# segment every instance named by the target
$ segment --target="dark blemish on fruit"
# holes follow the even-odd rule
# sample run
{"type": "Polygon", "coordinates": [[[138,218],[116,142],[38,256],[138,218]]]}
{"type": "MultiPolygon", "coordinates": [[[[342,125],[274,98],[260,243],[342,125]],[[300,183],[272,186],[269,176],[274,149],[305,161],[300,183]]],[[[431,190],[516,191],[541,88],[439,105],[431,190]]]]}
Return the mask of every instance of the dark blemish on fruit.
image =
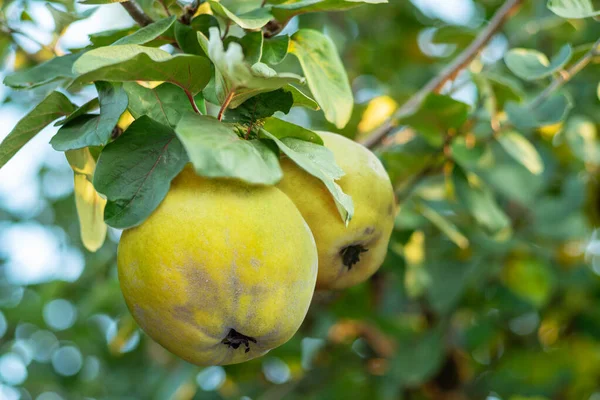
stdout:
{"type": "Polygon", "coordinates": [[[371,227],[367,227],[364,231],[365,236],[366,235],[370,235],[374,233],[375,229],[376,228],[371,227]]]}
{"type": "Polygon", "coordinates": [[[360,254],[368,251],[369,250],[359,244],[355,245],[351,245],[344,248],[340,251],[340,253],[344,265],[350,270],[354,265],[360,261],[360,254]]]}
{"type": "Polygon", "coordinates": [[[390,204],[388,208],[388,215],[391,216],[393,215],[394,208],[393,204],[390,204]]]}
{"type": "Polygon", "coordinates": [[[238,332],[234,329],[230,329],[228,335],[221,342],[229,347],[234,349],[238,349],[241,345],[245,345],[245,353],[248,353],[250,350],[250,342],[257,344],[257,342],[255,338],[244,335],[238,332]]]}

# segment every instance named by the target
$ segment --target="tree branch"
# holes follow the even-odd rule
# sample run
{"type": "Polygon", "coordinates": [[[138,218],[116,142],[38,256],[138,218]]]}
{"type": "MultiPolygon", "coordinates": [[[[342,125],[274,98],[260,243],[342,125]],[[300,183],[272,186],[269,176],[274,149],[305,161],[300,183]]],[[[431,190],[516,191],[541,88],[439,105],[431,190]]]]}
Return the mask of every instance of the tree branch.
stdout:
{"type": "Polygon", "coordinates": [[[547,86],[537,97],[533,99],[529,106],[530,109],[534,109],[540,106],[550,95],[561,87],[590,63],[596,56],[600,56],[600,39],[598,39],[587,53],[570,68],[568,70],[564,71],[547,86]]]}
{"type": "Polygon", "coordinates": [[[120,3],[136,23],[143,27],[148,25],[154,22],[149,16],[145,14],[138,4],[133,0],[122,2],[120,3]]]}
{"type": "Polygon", "coordinates": [[[446,82],[452,79],[473,60],[490,40],[502,27],[509,17],[513,15],[523,4],[525,0],[506,0],[491,19],[488,25],[474,40],[466,49],[462,52],[445,68],[436,76],[432,79],[399,108],[391,119],[387,120],[383,125],[362,141],[365,146],[371,148],[380,143],[387,135],[393,131],[397,124],[397,120],[413,113],[420,105],[425,98],[432,92],[439,93],[446,82]]]}
{"type": "Polygon", "coordinates": [[[184,9],[184,13],[180,17],[179,21],[184,24],[189,25],[193,17],[198,10],[199,7],[203,4],[205,0],[194,0],[191,4],[187,5],[184,9]]]}
{"type": "MultiPolygon", "coordinates": [[[[566,83],[570,81],[573,77],[587,66],[595,57],[600,56],[600,39],[598,39],[590,50],[574,64],[570,68],[559,75],[540,93],[527,105],[527,108],[533,112],[537,108],[543,104],[552,94],[566,83]]],[[[399,202],[408,197],[420,181],[432,172],[436,171],[436,166],[432,164],[426,166],[409,181],[406,187],[396,190],[396,196],[399,202]]],[[[491,137],[488,139],[483,139],[483,143],[496,139],[502,133],[515,127],[511,123],[505,125],[491,137]]],[[[450,138],[447,138],[447,144],[450,144],[450,138]]]]}

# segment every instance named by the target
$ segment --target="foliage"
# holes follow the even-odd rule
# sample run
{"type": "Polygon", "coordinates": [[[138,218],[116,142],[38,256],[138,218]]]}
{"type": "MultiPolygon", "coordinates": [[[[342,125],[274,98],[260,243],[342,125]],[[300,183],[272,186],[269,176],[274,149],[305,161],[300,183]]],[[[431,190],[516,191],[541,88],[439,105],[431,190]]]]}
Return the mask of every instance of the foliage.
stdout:
{"type": "Polygon", "coordinates": [[[1,6],[0,51],[3,55],[4,106],[25,111],[0,145],[0,399],[20,392],[25,400],[52,391],[65,398],[210,399],[248,398],[273,399],[445,399],[596,399],[600,377],[600,189],[599,93],[600,31],[598,3],[588,0],[522,1],[489,45],[439,89],[427,94],[410,113],[392,113],[470,44],[501,6],[500,0],[476,1],[471,15],[446,15],[422,2],[371,0],[196,0],[188,4],[170,0],[140,0],[132,13],[130,1],[122,4],[137,21],[141,12],[152,22],[116,29],[99,27],[85,47],[68,48],[62,43],[72,26],[92,21],[104,6],[116,13],[122,8],[111,1],[50,1],[41,15],[35,1],[5,1],[1,6]],[[344,175],[317,133],[327,129],[361,141],[388,123],[385,139],[373,147],[387,169],[396,190],[399,207],[386,261],[371,281],[342,292],[317,294],[304,325],[291,341],[261,358],[241,365],[200,368],[181,361],[143,335],[131,317],[119,292],[115,263],[119,230],[141,224],[163,200],[171,181],[189,161],[199,175],[240,179],[253,184],[276,184],[281,178],[280,157],[288,157],[324,183],[345,222],[352,219],[353,203],[336,182],[344,175]],[[13,165],[33,165],[35,182],[46,182],[38,207],[18,212],[19,190],[7,194],[13,165]],[[84,262],[85,270],[73,276],[57,271],[33,281],[22,276],[35,252],[66,270],[84,262]],[[60,167],[24,155],[50,131],[50,146],[66,155],[60,167]],[[51,236],[57,246],[20,250],[15,241],[32,233],[51,236]],[[54,20],[49,42],[28,33],[32,24],[54,20]],[[51,189],[74,180],[73,189],[53,197],[51,189]]]}

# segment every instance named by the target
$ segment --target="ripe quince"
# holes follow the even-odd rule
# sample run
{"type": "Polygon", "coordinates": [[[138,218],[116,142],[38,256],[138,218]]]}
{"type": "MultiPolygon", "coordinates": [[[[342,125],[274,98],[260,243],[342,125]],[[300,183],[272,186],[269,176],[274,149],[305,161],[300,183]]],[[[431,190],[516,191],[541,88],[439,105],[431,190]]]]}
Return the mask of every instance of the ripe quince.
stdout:
{"type": "Polygon", "coordinates": [[[136,321],[149,336],[173,353],[192,363],[200,365],[223,365],[243,362],[262,355],[290,339],[298,329],[306,314],[314,291],[317,273],[317,252],[312,234],[293,202],[274,186],[253,186],[234,180],[201,178],[187,166],[174,180],[166,197],[150,217],[139,226],[123,231],[118,250],[118,270],[120,283],[127,305],[136,321]]]}
{"type": "Polygon", "coordinates": [[[336,289],[345,288],[366,281],[381,265],[385,257],[394,222],[396,208],[393,189],[387,172],[377,157],[369,150],[356,142],[337,134],[326,132],[318,132],[327,148],[333,152],[336,162],[346,174],[337,182],[346,194],[352,197],[354,205],[354,215],[347,227],[340,217],[333,199],[323,183],[300,168],[289,159],[282,160],[283,178],[277,186],[290,197],[299,210],[310,227],[316,242],[319,258],[319,269],[317,281],[317,289],[336,289]]]}

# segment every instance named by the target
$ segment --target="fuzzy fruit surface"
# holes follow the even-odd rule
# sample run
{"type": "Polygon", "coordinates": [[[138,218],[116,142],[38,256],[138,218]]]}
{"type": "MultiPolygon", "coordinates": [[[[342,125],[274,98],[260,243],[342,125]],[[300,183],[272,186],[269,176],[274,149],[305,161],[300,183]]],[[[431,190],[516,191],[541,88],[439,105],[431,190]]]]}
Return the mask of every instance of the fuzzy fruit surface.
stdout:
{"type": "Polygon", "coordinates": [[[181,358],[198,365],[220,365],[238,363],[260,356],[289,340],[297,330],[304,319],[314,291],[317,272],[317,253],[313,237],[301,214],[288,197],[275,187],[253,186],[230,180],[201,178],[188,166],[172,183],[169,193],[154,213],[140,226],[126,230],[122,235],[118,251],[118,268],[120,284],[127,304],[136,321],[150,337],[181,358]]]}
{"type": "Polygon", "coordinates": [[[285,178],[277,186],[293,200],[311,229],[316,242],[319,256],[318,289],[341,289],[357,284],[366,280],[380,267],[385,257],[389,240],[393,227],[395,212],[395,200],[392,186],[388,175],[378,158],[365,147],[340,135],[326,132],[319,132],[326,147],[333,152],[336,162],[346,174],[337,182],[346,194],[352,196],[355,212],[347,228],[340,217],[333,199],[322,182],[305,172],[288,159],[281,160],[285,178]]]}

